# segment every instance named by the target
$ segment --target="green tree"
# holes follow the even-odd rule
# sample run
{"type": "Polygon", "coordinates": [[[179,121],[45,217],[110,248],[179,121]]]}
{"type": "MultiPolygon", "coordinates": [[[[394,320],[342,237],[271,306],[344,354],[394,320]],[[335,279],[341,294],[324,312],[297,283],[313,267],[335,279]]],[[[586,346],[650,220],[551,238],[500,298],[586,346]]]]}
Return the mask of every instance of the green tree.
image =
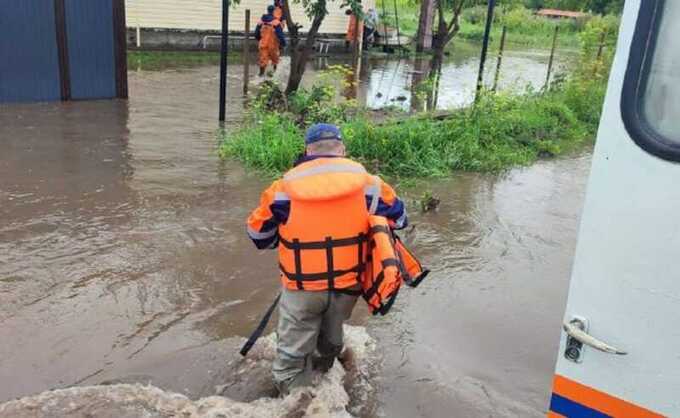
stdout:
{"type": "MultiPolygon", "coordinates": [[[[301,32],[302,26],[294,21],[291,14],[288,1],[283,1],[283,14],[286,21],[289,37],[291,60],[291,66],[285,94],[289,95],[298,89],[305,71],[306,65],[315,43],[318,33],[320,27],[328,13],[327,4],[327,0],[292,0],[296,3],[302,3],[306,15],[311,21],[311,25],[306,34],[305,42],[301,42],[301,32]]],[[[342,7],[348,7],[358,16],[362,16],[362,12],[360,0],[343,0],[342,7]]]]}
{"type": "Polygon", "coordinates": [[[449,42],[453,39],[460,29],[460,16],[464,7],[468,2],[465,0],[436,0],[436,27],[433,42],[434,59],[433,60],[433,69],[438,69],[443,61],[444,51],[449,42]],[[446,18],[448,14],[451,16],[450,20],[446,18]]]}

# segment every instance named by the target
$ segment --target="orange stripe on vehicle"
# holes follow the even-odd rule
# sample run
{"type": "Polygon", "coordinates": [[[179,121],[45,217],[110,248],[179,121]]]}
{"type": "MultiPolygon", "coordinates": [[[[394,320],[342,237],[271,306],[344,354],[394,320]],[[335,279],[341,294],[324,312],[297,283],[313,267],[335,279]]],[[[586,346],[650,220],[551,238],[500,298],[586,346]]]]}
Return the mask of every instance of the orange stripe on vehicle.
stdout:
{"type": "Polygon", "coordinates": [[[603,392],[579,383],[559,375],[555,375],[553,389],[554,393],[585,406],[613,417],[638,418],[663,418],[664,416],[653,412],[649,410],[603,392]]]}
{"type": "Polygon", "coordinates": [[[552,411],[548,411],[547,416],[547,418],[568,418],[563,415],[556,413],[552,411]]]}

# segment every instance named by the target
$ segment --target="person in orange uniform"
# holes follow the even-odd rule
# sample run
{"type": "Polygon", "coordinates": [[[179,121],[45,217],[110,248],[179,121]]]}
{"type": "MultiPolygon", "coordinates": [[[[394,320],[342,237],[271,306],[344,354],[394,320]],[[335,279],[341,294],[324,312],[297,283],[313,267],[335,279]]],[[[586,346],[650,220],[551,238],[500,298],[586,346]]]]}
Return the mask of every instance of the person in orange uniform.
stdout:
{"type": "Polygon", "coordinates": [[[339,128],[330,124],[318,124],[309,128],[305,136],[306,152],[282,178],[275,181],[262,194],[259,207],[252,212],[247,221],[247,233],[258,249],[277,248],[282,288],[279,304],[278,340],[273,369],[274,382],[284,396],[293,389],[310,385],[313,369],[324,372],[330,369],[343,348],[343,324],[350,316],[361,290],[360,280],[365,266],[368,249],[369,215],[385,216],[395,230],[407,226],[407,217],[404,205],[391,187],[376,176],[370,175],[362,165],[345,157],[345,148],[339,128]]]}
{"type": "Polygon", "coordinates": [[[357,23],[358,18],[355,13],[351,9],[347,9],[346,14],[350,17],[346,35],[345,47],[348,51],[350,46],[354,46],[357,41],[363,36],[363,24],[360,19],[357,23]]]}
{"type": "Polygon", "coordinates": [[[282,27],[280,21],[274,17],[275,6],[271,5],[267,9],[268,13],[262,16],[260,21],[257,25],[255,31],[255,37],[259,42],[259,58],[260,76],[264,76],[266,68],[270,62],[273,66],[275,71],[279,62],[280,49],[285,47],[286,43],[282,27]]]}

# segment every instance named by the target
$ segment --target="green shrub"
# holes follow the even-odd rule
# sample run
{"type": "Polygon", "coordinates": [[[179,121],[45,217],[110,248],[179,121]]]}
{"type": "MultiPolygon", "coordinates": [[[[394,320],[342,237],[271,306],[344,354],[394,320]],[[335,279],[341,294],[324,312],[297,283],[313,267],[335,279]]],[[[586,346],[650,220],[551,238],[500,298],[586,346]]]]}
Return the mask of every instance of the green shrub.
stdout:
{"type": "Polygon", "coordinates": [[[331,81],[338,79],[338,74],[347,74],[346,69],[336,68],[331,70],[336,72],[308,90],[301,90],[286,100],[275,85],[265,85],[253,101],[250,116],[241,130],[222,138],[219,150],[222,158],[237,158],[249,166],[274,175],[288,169],[303,150],[303,137],[305,128],[315,122],[331,122],[341,126],[350,157],[362,162],[372,171],[407,178],[445,176],[456,170],[481,171],[498,171],[514,166],[528,164],[542,157],[549,157],[565,153],[595,136],[600,117],[613,50],[613,45],[604,50],[598,59],[596,55],[603,32],[607,40],[616,39],[615,21],[597,18],[588,23],[581,35],[582,47],[580,58],[571,74],[556,77],[547,91],[516,93],[483,93],[475,105],[454,112],[442,121],[428,115],[389,120],[378,125],[352,102],[337,98],[337,89],[331,81]]]}
{"type": "MultiPolygon", "coordinates": [[[[592,97],[604,91],[570,81],[561,87],[542,94],[532,93],[521,95],[485,93],[475,106],[456,111],[451,117],[441,121],[427,118],[413,118],[391,121],[378,125],[363,117],[345,121],[341,126],[349,154],[375,172],[402,177],[427,177],[448,175],[452,170],[496,171],[517,165],[525,165],[541,157],[558,155],[593,137],[599,115],[602,97],[592,97]],[[583,91],[594,92],[585,95],[583,91]]],[[[258,168],[271,174],[277,174],[288,169],[302,151],[304,130],[290,115],[269,112],[261,116],[252,124],[223,140],[220,149],[222,157],[236,157],[249,166],[258,168]]]]}

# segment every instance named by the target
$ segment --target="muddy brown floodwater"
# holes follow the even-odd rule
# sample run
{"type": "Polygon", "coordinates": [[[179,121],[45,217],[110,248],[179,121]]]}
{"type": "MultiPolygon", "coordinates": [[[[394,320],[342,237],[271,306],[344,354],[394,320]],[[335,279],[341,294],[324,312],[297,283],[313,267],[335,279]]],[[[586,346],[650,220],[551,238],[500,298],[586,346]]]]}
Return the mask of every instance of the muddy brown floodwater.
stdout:
{"type": "MultiPolygon", "coordinates": [[[[161,71],[131,71],[130,100],[1,106],[0,120],[0,402],[49,389],[111,381],[150,381],[193,398],[214,394],[223,358],[216,345],[235,336],[246,336],[277,292],[275,253],[256,251],[245,235],[244,221],[268,180],[231,162],[221,163],[215,153],[217,69],[214,65],[161,71]]],[[[353,323],[367,325],[384,357],[379,399],[384,417],[433,417],[542,416],[546,409],[577,228],[590,159],[588,154],[536,164],[500,175],[460,174],[427,185],[443,200],[436,213],[419,214],[411,200],[421,192],[405,190],[415,227],[405,237],[434,273],[418,290],[403,291],[393,313],[383,318],[368,318],[364,306],[357,308],[353,323]]],[[[238,119],[240,102],[229,103],[232,120],[238,119]]],[[[237,75],[229,78],[231,92],[241,89],[237,75]]]]}

